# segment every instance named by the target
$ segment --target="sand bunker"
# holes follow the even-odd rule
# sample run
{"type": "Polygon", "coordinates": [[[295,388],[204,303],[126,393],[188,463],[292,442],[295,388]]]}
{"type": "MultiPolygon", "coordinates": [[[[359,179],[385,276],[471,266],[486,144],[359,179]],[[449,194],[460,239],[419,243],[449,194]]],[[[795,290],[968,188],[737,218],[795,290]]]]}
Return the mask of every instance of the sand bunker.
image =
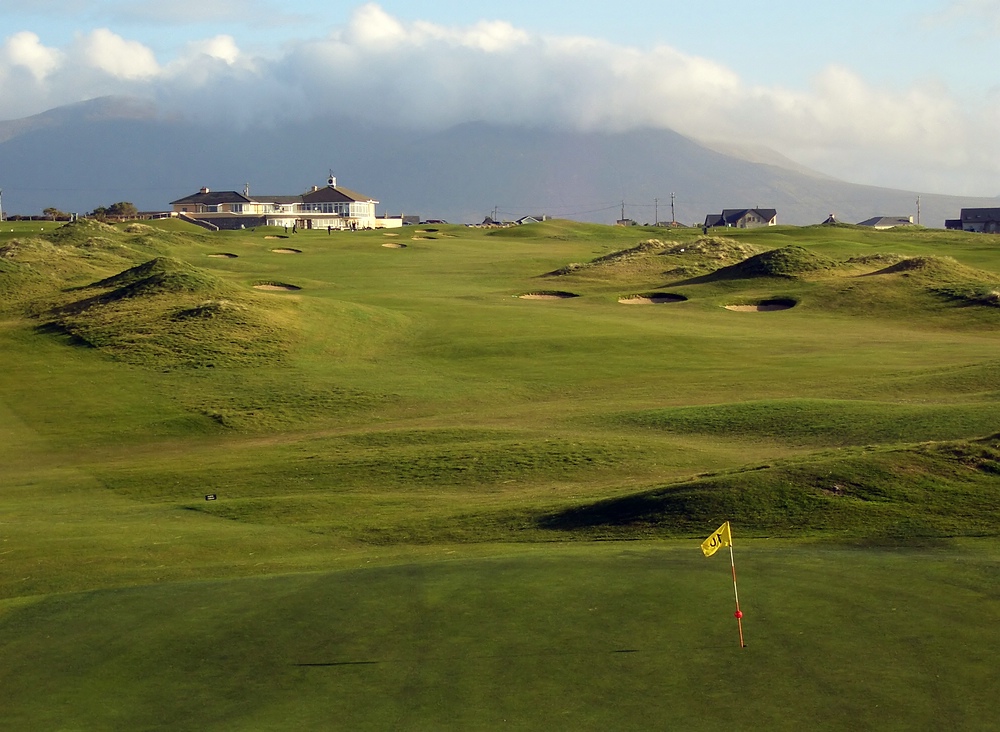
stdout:
{"type": "Polygon", "coordinates": [[[397,233],[384,233],[383,236],[388,237],[397,237],[400,235],[397,233]]]}
{"type": "Polygon", "coordinates": [[[211,258],[229,259],[233,259],[238,257],[238,255],[231,253],[214,253],[212,254],[206,255],[211,258]]]}
{"type": "Polygon", "coordinates": [[[787,299],[775,299],[771,300],[765,300],[755,304],[725,305],[726,310],[738,312],[767,312],[787,310],[793,308],[798,304],[795,300],[787,299]]]}
{"type": "Polygon", "coordinates": [[[518,296],[520,299],[533,300],[560,300],[580,297],[573,293],[558,291],[545,291],[543,292],[535,292],[522,294],[518,296]]]}
{"type": "Polygon", "coordinates": [[[303,288],[297,286],[283,283],[261,283],[253,286],[255,289],[267,291],[298,291],[303,288]]]}
{"type": "Polygon", "coordinates": [[[287,239],[290,237],[283,235],[267,235],[263,238],[266,240],[276,240],[287,239]]]}
{"type": "Polygon", "coordinates": [[[651,293],[642,295],[635,295],[619,298],[618,302],[622,304],[659,304],[685,302],[689,299],[682,295],[667,293],[651,293]]]}
{"type": "Polygon", "coordinates": [[[382,245],[382,247],[394,249],[401,249],[406,248],[407,245],[401,243],[395,242],[387,242],[382,245]]]}
{"type": "Polygon", "coordinates": [[[291,248],[277,248],[270,250],[274,253],[283,254],[300,254],[303,252],[297,249],[291,248]]]}

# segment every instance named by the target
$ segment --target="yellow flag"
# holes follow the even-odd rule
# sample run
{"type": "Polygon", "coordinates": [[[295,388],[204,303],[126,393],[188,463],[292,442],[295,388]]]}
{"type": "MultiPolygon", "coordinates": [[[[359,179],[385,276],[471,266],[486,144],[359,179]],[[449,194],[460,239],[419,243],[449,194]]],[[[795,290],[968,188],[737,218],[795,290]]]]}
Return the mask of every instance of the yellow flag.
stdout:
{"type": "Polygon", "coordinates": [[[701,544],[701,549],[706,557],[710,557],[718,550],[723,547],[731,546],[732,540],[729,521],[727,521],[701,544]]]}

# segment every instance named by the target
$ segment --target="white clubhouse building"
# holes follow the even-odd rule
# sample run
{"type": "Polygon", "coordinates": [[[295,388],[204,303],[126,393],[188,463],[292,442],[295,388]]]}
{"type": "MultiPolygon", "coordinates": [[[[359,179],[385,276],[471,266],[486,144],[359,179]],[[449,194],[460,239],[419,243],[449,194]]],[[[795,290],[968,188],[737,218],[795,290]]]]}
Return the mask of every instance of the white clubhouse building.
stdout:
{"type": "Polygon", "coordinates": [[[315,186],[304,194],[292,196],[251,196],[247,186],[243,193],[232,191],[212,191],[205,186],[199,192],[171,202],[173,215],[211,229],[235,229],[271,226],[304,229],[359,229],[394,228],[402,226],[402,218],[377,218],[376,211],[377,200],[337,185],[336,178],[331,175],[324,187],[315,186]]]}

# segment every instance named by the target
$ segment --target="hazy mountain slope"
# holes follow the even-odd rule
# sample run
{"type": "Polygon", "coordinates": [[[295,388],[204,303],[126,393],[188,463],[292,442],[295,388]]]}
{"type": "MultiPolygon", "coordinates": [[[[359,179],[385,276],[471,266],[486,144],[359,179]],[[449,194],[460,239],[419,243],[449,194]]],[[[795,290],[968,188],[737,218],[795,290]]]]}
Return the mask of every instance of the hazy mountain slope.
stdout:
{"type": "MultiPolygon", "coordinates": [[[[77,212],[119,200],[130,200],[145,210],[166,209],[168,202],[206,185],[214,189],[241,189],[247,182],[257,194],[291,194],[323,181],[331,168],[343,184],[381,200],[381,212],[414,213],[456,221],[479,221],[496,207],[506,217],[540,213],[603,222],[617,220],[624,200],[626,216],[641,222],[654,221],[654,199],[659,199],[659,220],[670,219],[670,193],[675,192],[677,219],[690,224],[724,208],[759,206],[777,208],[780,223],[814,224],[834,212],[841,221],[853,223],[875,215],[912,215],[917,193],[850,184],[799,168],[755,161],[781,157],[733,155],[715,151],[669,130],[638,130],[615,134],[507,127],[475,122],[433,133],[374,127],[343,118],[304,120],[276,125],[201,124],[158,116],[150,106],[133,100],[103,99],[61,108],[24,120],[0,122],[0,179],[6,213],[38,213],[48,205],[77,212]]],[[[963,206],[1000,205],[996,200],[927,195],[922,196],[922,223],[939,227],[963,206]]]]}

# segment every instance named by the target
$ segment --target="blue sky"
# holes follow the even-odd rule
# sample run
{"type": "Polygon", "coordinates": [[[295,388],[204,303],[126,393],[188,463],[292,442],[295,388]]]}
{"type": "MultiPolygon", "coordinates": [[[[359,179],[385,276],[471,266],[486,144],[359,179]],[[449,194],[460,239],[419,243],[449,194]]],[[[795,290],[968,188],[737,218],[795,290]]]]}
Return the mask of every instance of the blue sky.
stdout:
{"type": "Polygon", "coordinates": [[[661,125],[701,139],[769,146],[799,162],[848,180],[931,191],[986,195],[1000,194],[1000,143],[993,140],[1000,118],[1000,0],[913,0],[909,3],[849,0],[819,4],[774,0],[764,6],[744,0],[576,2],[513,0],[486,4],[462,0],[357,2],[301,0],[293,5],[265,0],[31,0],[0,0],[0,119],[12,119],[103,94],[129,94],[152,99],[169,112],[238,122],[250,115],[345,111],[396,124],[432,127],[473,120],[608,129],[661,125]],[[257,108],[246,102],[248,88],[259,101],[257,108]]]}

